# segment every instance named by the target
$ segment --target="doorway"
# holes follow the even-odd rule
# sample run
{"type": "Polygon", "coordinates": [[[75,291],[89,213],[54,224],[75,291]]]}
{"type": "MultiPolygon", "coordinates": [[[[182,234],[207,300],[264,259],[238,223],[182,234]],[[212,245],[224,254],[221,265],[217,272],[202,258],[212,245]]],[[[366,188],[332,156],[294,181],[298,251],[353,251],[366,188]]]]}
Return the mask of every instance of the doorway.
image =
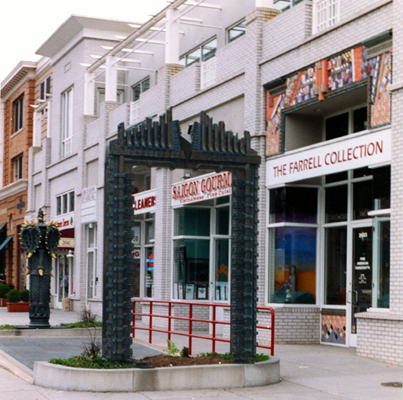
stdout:
{"type": "Polygon", "coordinates": [[[62,305],[63,298],[69,298],[70,286],[71,283],[69,259],[66,255],[58,255],[56,261],[56,274],[55,279],[56,283],[55,287],[56,291],[56,308],[61,309],[62,305]]]}

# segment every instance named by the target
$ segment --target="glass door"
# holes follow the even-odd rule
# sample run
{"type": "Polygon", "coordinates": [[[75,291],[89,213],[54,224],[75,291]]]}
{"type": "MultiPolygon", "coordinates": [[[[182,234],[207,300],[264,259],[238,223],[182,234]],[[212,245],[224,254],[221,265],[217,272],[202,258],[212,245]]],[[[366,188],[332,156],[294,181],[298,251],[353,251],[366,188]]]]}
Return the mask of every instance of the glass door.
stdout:
{"type": "Polygon", "coordinates": [[[57,296],[56,301],[56,308],[62,308],[62,302],[63,298],[69,297],[69,286],[70,282],[69,277],[69,269],[68,258],[64,255],[58,255],[56,263],[56,292],[57,296]]]}
{"type": "Polygon", "coordinates": [[[372,304],[372,287],[373,259],[372,255],[373,243],[373,230],[372,225],[363,227],[352,227],[352,242],[351,279],[349,283],[349,289],[347,295],[347,310],[350,328],[349,346],[356,347],[357,321],[355,314],[366,311],[372,304]]]}

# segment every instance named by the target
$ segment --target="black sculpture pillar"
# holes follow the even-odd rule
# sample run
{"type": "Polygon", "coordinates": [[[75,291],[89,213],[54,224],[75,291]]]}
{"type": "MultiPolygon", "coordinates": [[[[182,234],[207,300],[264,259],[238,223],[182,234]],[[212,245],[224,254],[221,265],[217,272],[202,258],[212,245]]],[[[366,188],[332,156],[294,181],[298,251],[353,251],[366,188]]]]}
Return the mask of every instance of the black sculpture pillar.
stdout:
{"type": "Polygon", "coordinates": [[[46,328],[50,327],[49,321],[50,285],[50,277],[53,276],[51,263],[52,257],[56,258],[54,253],[57,247],[60,237],[60,233],[54,221],[46,225],[44,217],[46,215],[40,207],[37,218],[38,222],[30,221],[23,225],[20,235],[21,242],[24,249],[27,253],[28,263],[26,275],[30,274],[30,307],[29,312],[30,322],[29,327],[46,328]]]}

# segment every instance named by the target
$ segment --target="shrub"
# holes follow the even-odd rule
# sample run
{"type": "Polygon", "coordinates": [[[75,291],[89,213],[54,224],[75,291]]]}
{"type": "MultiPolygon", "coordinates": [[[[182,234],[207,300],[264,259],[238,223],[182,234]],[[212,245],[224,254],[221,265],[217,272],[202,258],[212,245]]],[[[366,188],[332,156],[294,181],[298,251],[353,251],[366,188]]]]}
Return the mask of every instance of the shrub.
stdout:
{"type": "Polygon", "coordinates": [[[0,298],[5,298],[7,297],[7,293],[9,292],[11,288],[8,285],[4,284],[0,284],[0,298]]]}
{"type": "Polygon", "coordinates": [[[8,302],[12,303],[19,302],[21,299],[21,292],[20,292],[16,289],[11,289],[7,294],[7,296],[8,302]]]}
{"type": "Polygon", "coordinates": [[[23,289],[21,292],[21,301],[25,302],[29,302],[29,290],[27,289],[23,289]]]}
{"type": "Polygon", "coordinates": [[[84,309],[80,314],[80,322],[87,323],[85,324],[90,324],[96,322],[97,315],[93,313],[90,309],[84,309]]]}

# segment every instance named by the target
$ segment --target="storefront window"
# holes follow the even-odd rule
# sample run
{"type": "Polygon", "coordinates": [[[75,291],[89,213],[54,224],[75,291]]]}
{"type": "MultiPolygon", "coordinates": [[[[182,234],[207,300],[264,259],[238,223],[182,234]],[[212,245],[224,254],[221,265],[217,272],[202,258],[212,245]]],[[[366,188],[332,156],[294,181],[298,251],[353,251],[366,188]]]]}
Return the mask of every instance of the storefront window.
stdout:
{"type": "Polygon", "coordinates": [[[215,200],[210,200],[200,203],[201,206],[185,206],[174,210],[174,234],[173,255],[174,267],[172,296],[174,299],[228,301],[229,297],[230,255],[230,212],[229,195],[215,200]]]}
{"type": "Polygon", "coordinates": [[[377,280],[377,307],[382,308],[389,308],[389,297],[390,275],[390,220],[379,221],[377,232],[376,230],[377,236],[377,280]]]}
{"type": "Polygon", "coordinates": [[[141,270],[140,266],[141,264],[141,222],[135,222],[133,229],[133,237],[132,241],[133,245],[133,257],[134,261],[133,282],[133,297],[140,297],[140,292],[141,270]]]}
{"type": "Polygon", "coordinates": [[[343,185],[339,186],[330,187],[326,188],[325,215],[325,222],[328,223],[336,222],[347,221],[347,212],[348,200],[347,202],[348,194],[348,189],[347,185],[343,185]]]}
{"type": "Polygon", "coordinates": [[[289,222],[305,223],[316,224],[317,220],[317,190],[315,189],[303,187],[282,187],[284,188],[274,189],[270,191],[270,223],[289,222]]]}
{"type": "Polygon", "coordinates": [[[154,218],[155,214],[148,214],[148,212],[145,216],[145,241],[144,250],[145,254],[144,261],[144,271],[145,281],[144,296],[150,298],[154,297],[154,253],[155,231],[155,223],[154,218]]]}
{"type": "Polygon", "coordinates": [[[228,301],[229,297],[229,261],[230,255],[229,250],[229,239],[216,239],[215,242],[215,287],[214,296],[216,301],[228,301]]]}
{"type": "Polygon", "coordinates": [[[270,302],[275,303],[310,304],[315,304],[316,284],[316,242],[317,228],[292,227],[270,228],[269,237],[270,267],[273,277],[270,281],[270,302]]]}
{"type": "Polygon", "coordinates": [[[305,304],[315,304],[316,298],[316,282],[317,220],[318,192],[316,188],[308,187],[285,187],[270,190],[270,223],[277,225],[269,228],[269,302],[276,303],[305,304]]]}
{"type": "Polygon", "coordinates": [[[359,182],[354,183],[353,203],[353,207],[354,219],[363,219],[368,218],[368,212],[373,209],[372,192],[372,183],[370,179],[365,181],[359,182]]]}
{"type": "Polygon", "coordinates": [[[346,286],[347,244],[347,227],[345,226],[326,229],[325,267],[325,304],[330,305],[346,305],[346,286]]]}
{"type": "Polygon", "coordinates": [[[373,184],[374,210],[382,210],[390,208],[390,172],[391,170],[389,165],[385,167],[377,168],[373,170],[373,184]]]}
{"type": "Polygon", "coordinates": [[[97,276],[96,259],[97,250],[96,248],[97,244],[96,235],[96,224],[89,224],[87,227],[87,298],[95,298],[97,294],[97,287],[96,287],[98,280],[97,276]]]}

